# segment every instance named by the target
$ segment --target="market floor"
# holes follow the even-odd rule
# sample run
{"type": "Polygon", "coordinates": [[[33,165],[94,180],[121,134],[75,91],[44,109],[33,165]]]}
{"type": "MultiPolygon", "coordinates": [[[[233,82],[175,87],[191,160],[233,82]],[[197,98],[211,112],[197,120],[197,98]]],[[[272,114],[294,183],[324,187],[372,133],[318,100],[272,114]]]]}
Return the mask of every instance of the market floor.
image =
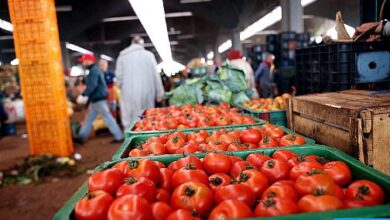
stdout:
{"type": "MultiPolygon", "coordinates": [[[[39,184],[33,184],[16,186],[16,185],[0,187],[0,219],[4,220],[25,219],[35,219],[39,220],[52,219],[53,216],[69,197],[81,186],[83,182],[87,180],[88,174],[85,173],[72,178],[55,178],[50,181],[39,184]]],[[[103,136],[95,137],[82,146],[76,147],[75,152],[82,154],[82,161],[78,164],[89,169],[93,169],[97,165],[103,162],[111,159],[111,157],[118,148],[120,144],[109,144],[113,137],[108,134],[103,136]]],[[[28,139],[21,137],[25,131],[25,126],[18,126],[18,135],[4,138],[0,140],[0,170],[12,167],[24,157],[28,155],[28,139]]]]}

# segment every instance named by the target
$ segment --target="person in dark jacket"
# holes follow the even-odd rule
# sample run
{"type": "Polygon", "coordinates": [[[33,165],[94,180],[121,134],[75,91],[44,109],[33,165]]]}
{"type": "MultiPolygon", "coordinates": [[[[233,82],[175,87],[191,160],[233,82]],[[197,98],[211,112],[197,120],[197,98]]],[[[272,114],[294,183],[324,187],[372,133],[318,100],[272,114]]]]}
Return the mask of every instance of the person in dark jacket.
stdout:
{"type": "Polygon", "coordinates": [[[113,134],[114,138],[113,143],[120,143],[123,139],[123,134],[121,130],[110,112],[108,107],[107,100],[107,88],[103,74],[99,68],[97,64],[95,64],[97,58],[90,54],[86,54],[77,60],[88,70],[86,81],[86,88],[82,94],[77,99],[78,103],[88,102],[89,104],[88,112],[87,117],[85,123],[81,128],[75,141],[77,143],[83,143],[87,139],[92,127],[94,121],[100,113],[103,117],[109,130],[113,134]]]}

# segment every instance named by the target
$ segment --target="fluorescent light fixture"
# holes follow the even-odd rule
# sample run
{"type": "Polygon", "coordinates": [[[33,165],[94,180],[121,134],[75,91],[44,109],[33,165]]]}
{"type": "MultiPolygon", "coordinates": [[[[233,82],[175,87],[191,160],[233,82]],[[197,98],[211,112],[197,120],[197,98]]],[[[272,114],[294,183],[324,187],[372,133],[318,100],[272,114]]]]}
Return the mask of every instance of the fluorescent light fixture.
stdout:
{"type": "Polygon", "coordinates": [[[10,22],[0,19],[0,28],[10,32],[13,32],[13,26],[10,22]]]}
{"type": "Polygon", "coordinates": [[[93,52],[78,46],[67,42],[66,41],[65,45],[67,49],[78,52],[82,54],[93,54],[93,52]]]}
{"type": "Polygon", "coordinates": [[[70,5],[65,5],[61,6],[56,6],[56,11],[59,12],[68,12],[72,11],[72,6],[70,5]]]}
{"type": "MultiPolygon", "coordinates": [[[[137,35],[141,37],[146,37],[148,36],[147,33],[134,33],[129,36],[132,37],[133,37],[137,35]]],[[[181,33],[181,31],[179,30],[177,31],[170,31],[169,30],[168,35],[180,35],[181,33]]]]}
{"type": "Polygon", "coordinates": [[[19,60],[20,59],[16,58],[9,63],[12,65],[18,65],[19,64],[19,60]]]}
{"type": "Polygon", "coordinates": [[[301,5],[304,7],[309,5],[315,2],[317,0],[301,0],[301,5]]]}
{"type": "Polygon", "coordinates": [[[115,60],[111,57],[107,55],[103,54],[102,55],[101,53],[100,58],[108,61],[112,61],[115,60]]]}
{"type": "MultiPolygon", "coordinates": [[[[144,43],[144,47],[146,48],[149,47],[153,47],[154,46],[153,43],[144,43]]],[[[173,45],[178,45],[178,41],[170,41],[170,45],[175,46],[173,45]]]]}
{"type": "Polygon", "coordinates": [[[84,73],[83,69],[79,66],[73,66],[70,71],[70,76],[71,76],[75,77],[84,75],[84,73]]]}
{"type": "Polygon", "coordinates": [[[180,71],[185,69],[185,66],[175,61],[171,60],[172,61],[164,61],[159,64],[158,64],[157,68],[159,72],[162,68],[164,72],[167,76],[169,76],[173,75],[180,71]]]}
{"type": "MultiPolygon", "coordinates": [[[[330,36],[333,39],[337,39],[337,32],[334,26],[333,28],[329,29],[326,33],[326,35],[330,36]]],[[[346,24],[345,23],[345,27],[347,32],[350,37],[352,37],[355,32],[355,29],[352,27],[346,24]]]]}
{"type": "Polygon", "coordinates": [[[212,60],[214,57],[214,52],[213,51],[209,51],[211,52],[207,53],[207,58],[208,60],[212,60]]]}
{"type": "MultiPolygon", "coordinates": [[[[122,16],[118,17],[113,17],[105,18],[104,17],[103,22],[110,22],[127,21],[137,20],[140,19],[136,16],[122,16]]],[[[186,12],[177,12],[167,13],[165,14],[165,18],[185,17],[193,16],[193,13],[189,11],[184,11],[186,12]]]]}
{"type": "Polygon", "coordinates": [[[195,3],[210,2],[212,1],[210,0],[181,0],[180,3],[182,4],[195,3]]]}
{"type": "Polygon", "coordinates": [[[230,40],[228,40],[224,42],[218,47],[218,52],[221,53],[225,52],[226,51],[230,48],[232,47],[232,41],[230,40]]]}

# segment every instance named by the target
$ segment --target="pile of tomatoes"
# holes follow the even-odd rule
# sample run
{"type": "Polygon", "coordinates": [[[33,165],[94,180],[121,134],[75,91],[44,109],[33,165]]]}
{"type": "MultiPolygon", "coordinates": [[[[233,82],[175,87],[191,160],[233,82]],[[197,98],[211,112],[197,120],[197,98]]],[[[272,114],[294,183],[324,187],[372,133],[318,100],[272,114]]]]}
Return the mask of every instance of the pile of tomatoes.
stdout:
{"type": "Polygon", "coordinates": [[[252,110],[260,112],[271,111],[281,110],[285,110],[286,108],[287,100],[291,97],[290,94],[286,93],[281,96],[278,96],[274,98],[263,98],[250,100],[243,103],[241,104],[245,107],[252,110]]]}
{"type": "Polygon", "coordinates": [[[223,104],[206,106],[202,105],[185,105],[180,107],[178,106],[170,106],[166,108],[155,108],[147,109],[144,114],[142,119],[135,124],[133,130],[138,131],[164,130],[179,129],[194,128],[218,126],[223,126],[241,124],[253,124],[257,122],[251,117],[240,114],[238,108],[231,108],[229,104],[221,103],[223,104]]]}
{"type": "Polygon", "coordinates": [[[274,216],[287,215],[308,212],[316,212],[376,205],[383,203],[385,199],[383,189],[377,184],[368,180],[354,180],[350,169],[343,161],[329,161],[316,155],[300,156],[291,151],[283,150],[277,150],[272,157],[256,153],[251,154],[244,160],[238,157],[219,153],[209,153],[202,159],[192,156],[185,157],[171,163],[166,167],[162,163],[146,159],[119,162],[111,168],[94,173],[89,179],[88,184],[89,192],[75,205],[75,213],[76,219],[148,219],[162,220],[197,219],[221,219],[242,218],[258,216],[274,216]]]}
{"type": "Polygon", "coordinates": [[[261,127],[254,127],[241,130],[235,130],[229,131],[225,129],[216,130],[210,133],[204,130],[195,131],[186,135],[181,131],[171,133],[163,134],[159,136],[149,138],[146,142],[137,146],[129,152],[129,157],[154,156],[168,154],[188,154],[205,152],[228,151],[248,150],[252,149],[278,147],[283,146],[300,145],[305,144],[305,139],[301,136],[294,134],[287,134],[278,126],[270,124],[266,124],[261,127]]]}

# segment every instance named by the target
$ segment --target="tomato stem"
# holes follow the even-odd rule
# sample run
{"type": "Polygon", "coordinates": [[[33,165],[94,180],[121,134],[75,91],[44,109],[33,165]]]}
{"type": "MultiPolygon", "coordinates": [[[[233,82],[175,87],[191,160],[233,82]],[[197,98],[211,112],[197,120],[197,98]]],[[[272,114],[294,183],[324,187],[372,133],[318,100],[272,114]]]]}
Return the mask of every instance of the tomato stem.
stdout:
{"type": "Polygon", "coordinates": [[[267,166],[270,168],[273,168],[275,165],[275,161],[274,160],[270,160],[267,162],[267,166]]]}
{"type": "Polygon", "coordinates": [[[92,192],[88,192],[84,195],[87,197],[87,200],[93,199],[95,196],[92,192]]]}
{"type": "Polygon", "coordinates": [[[188,186],[185,190],[185,195],[187,196],[191,196],[195,194],[195,190],[189,187],[188,186]]]}
{"type": "Polygon", "coordinates": [[[133,177],[128,177],[130,178],[126,178],[124,181],[125,184],[133,184],[137,182],[138,180],[137,179],[133,177]]]}
{"type": "Polygon", "coordinates": [[[219,185],[222,183],[222,179],[220,177],[216,177],[211,179],[210,178],[210,183],[211,183],[218,186],[219,185]]]}
{"type": "Polygon", "coordinates": [[[131,160],[133,161],[129,161],[128,164],[129,168],[132,169],[136,169],[139,165],[139,161],[137,160],[131,160]]]}

